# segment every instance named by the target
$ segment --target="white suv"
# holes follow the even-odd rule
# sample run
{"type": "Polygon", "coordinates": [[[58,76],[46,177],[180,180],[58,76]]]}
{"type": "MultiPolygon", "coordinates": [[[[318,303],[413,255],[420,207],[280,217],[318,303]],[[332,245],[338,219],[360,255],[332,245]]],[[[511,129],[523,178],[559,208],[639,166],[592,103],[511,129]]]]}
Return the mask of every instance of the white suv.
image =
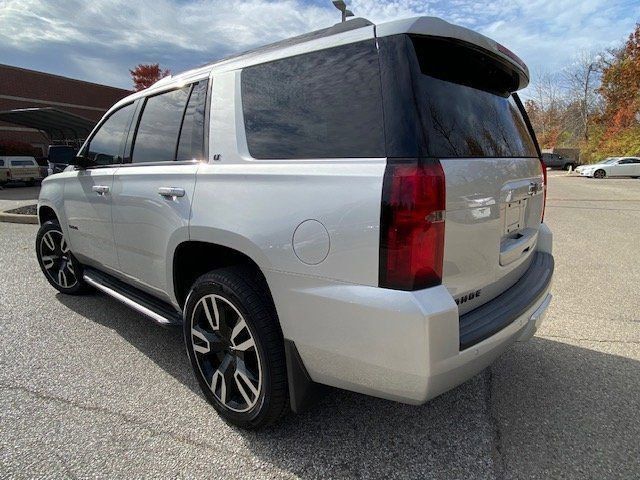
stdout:
{"type": "Polygon", "coordinates": [[[484,36],[434,18],[423,17],[376,25],[360,18],[162,80],[150,88],[127,97],[110,109],[83,146],[74,166],[43,181],[38,210],[41,225],[36,246],[39,263],[51,285],[69,295],[99,289],[165,325],[182,324],[190,360],[205,395],[224,418],[242,427],[255,428],[274,422],[290,409],[303,409],[319,383],[418,405],[461,383],[486,367],[513,342],[534,335],[552,298],[549,292],[553,270],[552,235],[544,223],[545,173],[532,129],[515,91],[528,85],[528,69],[512,52],[484,36]]]}

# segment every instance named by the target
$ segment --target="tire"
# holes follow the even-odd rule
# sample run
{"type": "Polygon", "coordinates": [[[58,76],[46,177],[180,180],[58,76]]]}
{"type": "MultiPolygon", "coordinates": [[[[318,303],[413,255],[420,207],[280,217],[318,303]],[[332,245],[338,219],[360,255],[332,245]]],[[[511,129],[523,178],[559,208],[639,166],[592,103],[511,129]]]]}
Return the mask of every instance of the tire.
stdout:
{"type": "Polygon", "coordinates": [[[574,165],[576,164],[570,163],[563,165],[563,170],[568,171],[570,169],[575,170],[576,166],[574,165]]]}
{"type": "Polygon", "coordinates": [[[64,235],[58,222],[52,220],[44,223],[38,231],[36,239],[36,253],[39,264],[45,276],[51,285],[62,293],[73,295],[79,295],[87,293],[92,290],[90,286],[86,284],[82,278],[82,266],[69,250],[64,235]]]}
{"type": "Polygon", "coordinates": [[[25,183],[27,187],[33,187],[35,185],[35,181],[33,180],[28,180],[30,181],[26,181],[25,183]]]}
{"type": "Polygon", "coordinates": [[[606,173],[604,170],[600,169],[594,172],[593,177],[598,179],[602,179],[606,177],[606,173]]]}
{"type": "Polygon", "coordinates": [[[184,311],[184,336],[187,350],[192,367],[204,395],[226,422],[247,429],[258,429],[273,424],[289,411],[287,375],[283,339],[276,312],[267,287],[256,280],[258,273],[250,267],[229,267],[210,272],[198,278],[189,292],[184,311]]]}

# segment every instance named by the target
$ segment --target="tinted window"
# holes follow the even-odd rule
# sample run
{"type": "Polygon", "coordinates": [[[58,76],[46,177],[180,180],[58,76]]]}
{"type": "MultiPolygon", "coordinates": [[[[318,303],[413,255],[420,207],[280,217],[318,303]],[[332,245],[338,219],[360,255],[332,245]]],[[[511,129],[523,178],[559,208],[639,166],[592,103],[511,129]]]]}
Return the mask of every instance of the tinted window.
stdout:
{"type": "Polygon", "coordinates": [[[204,156],[204,131],[205,111],[207,86],[208,82],[204,80],[193,85],[193,88],[190,95],[180,133],[180,138],[178,147],[176,160],[180,161],[183,160],[202,159],[204,156]]]}
{"type": "Polygon", "coordinates": [[[113,113],[102,125],[90,141],[86,156],[93,160],[97,165],[107,165],[121,162],[125,133],[128,131],[135,108],[133,104],[129,104],[113,113]]]}
{"type": "Polygon", "coordinates": [[[518,86],[518,79],[508,66],[470,46],[440,39],[400,35],[380,39],[386,130],[389,156],[460,157],[537,157],[536,149],[521,112],[511,94],[518,86]]]}
{"type": "Polygon", "coordinates": [[[132,155],[132,163],[147,162],[174,161],[175,157],[178,136],[181,123],[190,91],[190,86],[153,96],[147,98],[142,112],[134,143],[132,155]]]}
{"type": "Polygon", "coordinates": [[[36,162],[31,160],[12,160],[11,163],[12,166],[35,166],[36,164],[36,162]]]}
{"type": "Polygon", "coordinates": [[[72,147],[68,146],[53,146],[49,148],[48,159],[51,163],[69,164],[71,160],[75,157],[76,153],[76,149],[72,147]]]}
{"type": "Polygon", "coordinates": [[[367,41],[310,53],[244,69],[242,73],[242,98],[245,126],[249,151],[254,158],[325,158],[348,157],[384,157],[384,139],[382,125],[382,112],[378,60],[374,41],[367,41]]]}
{"type": "Polygon", "coordinates": [[[4,166],[5,164],[4,160],[1,160],[0,158],[0,166],[4,166]]]}

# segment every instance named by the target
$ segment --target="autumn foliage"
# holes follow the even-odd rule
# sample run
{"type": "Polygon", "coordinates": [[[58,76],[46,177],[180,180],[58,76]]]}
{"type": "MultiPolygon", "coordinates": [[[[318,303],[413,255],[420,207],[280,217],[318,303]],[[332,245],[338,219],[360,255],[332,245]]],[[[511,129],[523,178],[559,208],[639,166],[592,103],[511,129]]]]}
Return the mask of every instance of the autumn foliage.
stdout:
{"type": "Polygon", "coordinates": [[[592,56],[567,68],[563,76],[542,78],[534,87],[536,94],[525,102],[526,107],[542,148],[565,147],[581,147],[583,161],[596,161],[607,156],[640,155],[640,22],[622,47],[592,56]],[[574,80],[572,89],[567,87],[567,79],[574,80]]]}
{"type": "Polygon", "coordinates": [[[171,73],[169,69],[162,70],[157,62],[156,64],[140,64],[132,70],[130,70],[135,90],[139,91],[149,87],[162,78],[166,77],[171,73]]]}

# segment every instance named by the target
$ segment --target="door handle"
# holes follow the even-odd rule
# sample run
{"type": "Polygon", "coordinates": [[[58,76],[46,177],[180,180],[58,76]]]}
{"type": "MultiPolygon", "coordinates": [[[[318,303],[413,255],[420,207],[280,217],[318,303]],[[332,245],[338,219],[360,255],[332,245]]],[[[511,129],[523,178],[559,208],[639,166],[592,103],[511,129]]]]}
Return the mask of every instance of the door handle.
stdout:
{"type": "Polygon", "coordinates": [[[175,187],[160,187],[158,190],[159,195],[166,197],[182,197],[185,195],[185,191],[183,188],[175,187]]]}
{"type": "Polygon", "coordinates": [[[103,196],[110,191],[110,187],[105,185],[94,185],[96,186],[92,186],[92,190],[98,194],[98,195],[103,196]]]}

